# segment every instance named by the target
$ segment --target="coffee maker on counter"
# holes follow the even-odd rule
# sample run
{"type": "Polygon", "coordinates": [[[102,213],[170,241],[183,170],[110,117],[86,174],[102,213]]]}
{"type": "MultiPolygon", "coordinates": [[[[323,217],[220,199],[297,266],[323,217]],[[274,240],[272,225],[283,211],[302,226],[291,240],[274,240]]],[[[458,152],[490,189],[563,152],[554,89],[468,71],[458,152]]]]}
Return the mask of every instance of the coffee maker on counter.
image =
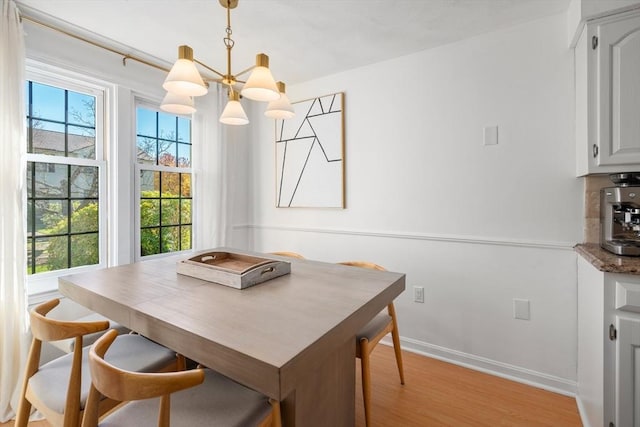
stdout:
{"type": "Polygon", "coordinates": [[[618,255],[635,256],[640,256],[640,172],[611,174],[609,177],[616,186],[612,187],[602,188],[600,194],[600,246],[606,250],[618,255]]]}

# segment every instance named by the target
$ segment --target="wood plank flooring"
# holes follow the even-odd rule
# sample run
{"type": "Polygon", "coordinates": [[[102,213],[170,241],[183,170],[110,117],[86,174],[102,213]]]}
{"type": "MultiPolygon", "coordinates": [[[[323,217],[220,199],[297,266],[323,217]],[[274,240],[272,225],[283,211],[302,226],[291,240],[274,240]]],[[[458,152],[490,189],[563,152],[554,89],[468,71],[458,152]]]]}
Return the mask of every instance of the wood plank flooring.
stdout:
{"type": "MultiPolygon", "coordinates": [[[[372,354],[372,382],[373,386],[372,407],[373,427],[424,427],[453,426],[457,427],[476,426],[520,426],[533,427],[540,426],[567,427],[582,426],[574,398],[539,389],[408,352],[403,352],[406,385],[400,384],[392,348],[379,344],[372,354]]],[[[356,427],[364,427],[364,415],[359,372],[356,387],[356,427]]],[[[51,427],[46,421],[29,423],[29,427],[51,427]]],[[[13,421],[0,425],[0,427],[13,427],[13,421]]]]}

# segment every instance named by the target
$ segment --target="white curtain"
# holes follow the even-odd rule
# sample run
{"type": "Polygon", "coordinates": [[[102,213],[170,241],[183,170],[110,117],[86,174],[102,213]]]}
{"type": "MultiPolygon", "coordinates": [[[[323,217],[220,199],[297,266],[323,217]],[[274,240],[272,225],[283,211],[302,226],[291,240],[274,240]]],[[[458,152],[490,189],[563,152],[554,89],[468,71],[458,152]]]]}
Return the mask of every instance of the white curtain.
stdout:
{"type": "Polygon", "coordinates": [[[217,119],[226,102],[226,95],[219,85],[212,85],[209,94],[195,99],[197,111],[193,116],[193,144],[194,198],[194,220],[198,225],[193,234],[193,248],[197,250],[203,250],[230,244],[230,214],[232,207],[229,172],[233,167],[233,147],[226,141],[225,128],[217,119]]]}
{"type": "Polygon", "coordinates": [[[0,22],[0,192],[2,199],[0,203],[0,414],[0,422],[4,422],[14,416],[17,408],[17,400],[26,352],[27,328],[26,314],[27,300],[25,289],[26,274],[25,231],[23,204],[25,178],[24,157],[26,145],[25,141],[24,82],[25,54],[23,33],[18,10],[13,0],[0,0],[2,4],[2,22],[0,22]]]}

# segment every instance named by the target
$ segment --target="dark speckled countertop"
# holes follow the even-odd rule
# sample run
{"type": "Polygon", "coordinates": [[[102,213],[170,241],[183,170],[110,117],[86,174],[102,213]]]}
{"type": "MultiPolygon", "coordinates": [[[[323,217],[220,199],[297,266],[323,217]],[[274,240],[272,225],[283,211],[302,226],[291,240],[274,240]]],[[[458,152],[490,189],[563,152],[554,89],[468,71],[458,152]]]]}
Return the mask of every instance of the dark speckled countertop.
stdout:
{"type": "Polygon", "coordinates": [[[579,244],[575,246],[575,251],[579,254],[599,270],[604,272],[626,274],[640,275],[640,257],[620,256],[613,254],[603,249],[598,244],[587,243],[583,244],[579,244]]]}

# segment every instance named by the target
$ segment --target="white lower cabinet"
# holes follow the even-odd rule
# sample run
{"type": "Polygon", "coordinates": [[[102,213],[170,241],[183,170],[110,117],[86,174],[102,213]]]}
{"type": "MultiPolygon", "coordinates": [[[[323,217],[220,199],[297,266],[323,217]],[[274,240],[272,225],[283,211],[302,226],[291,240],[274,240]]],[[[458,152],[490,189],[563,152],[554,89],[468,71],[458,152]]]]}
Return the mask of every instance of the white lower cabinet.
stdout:
{"type": "Polygon", "coordinates": [[[616,326],[618,334],[616,349],[616,406],[615,410],[616,418],[615,426],[625,426],[640,427],[640,317],[616,316],[616,326]]]}
{"type": "Polygon", "coordinates": [[[577,399],[583,422],[586,427],[640,427],[640,275],[606,273],[598,270],[579,255],[578,260],[578,386],[577,399]]]}

